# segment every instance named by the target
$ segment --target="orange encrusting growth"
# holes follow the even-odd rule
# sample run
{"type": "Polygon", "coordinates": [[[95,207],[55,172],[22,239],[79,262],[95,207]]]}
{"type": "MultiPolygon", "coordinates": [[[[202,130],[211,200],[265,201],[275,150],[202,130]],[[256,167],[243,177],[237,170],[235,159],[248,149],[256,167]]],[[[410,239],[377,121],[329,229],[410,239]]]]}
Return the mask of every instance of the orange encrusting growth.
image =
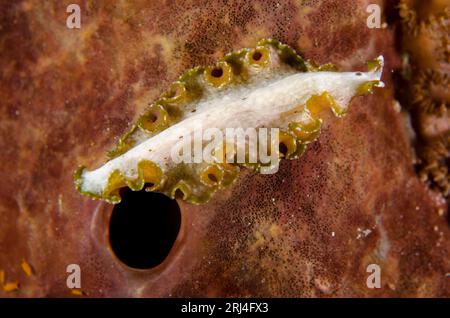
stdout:
{"type": "Polygon", "coordinates": [[[23,260],[21,264],[21,266],[23,270],[27,276],[31,276],[33,273],[32,267],[24,260],[23,260]]]}
{"type": "Polygon", "coordinates": [[[78,296],[83,296],[84,294],[84,292],[82,290],[78,289],[71,289],[70,292],[71,295],[78,296]]]}
{"type": "Polygon", "coordinates": [[[19,289],[19,283],[17,282],[10,282],[3,285],[3,290],[6,292],[10,292],[15,291],[19,289]]]}

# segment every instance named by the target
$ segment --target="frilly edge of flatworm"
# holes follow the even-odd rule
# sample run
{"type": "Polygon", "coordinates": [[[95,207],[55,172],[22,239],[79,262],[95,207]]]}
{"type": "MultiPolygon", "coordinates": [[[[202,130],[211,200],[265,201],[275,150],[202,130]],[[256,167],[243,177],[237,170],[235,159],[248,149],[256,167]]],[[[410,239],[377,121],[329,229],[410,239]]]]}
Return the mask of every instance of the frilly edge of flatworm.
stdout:
{"type": "MultiPolygon", "coordinates": [[[[240,164],[223,162],[175,163],[170,156],[170,148],[180,137],[181,128],[191,133],[200,124],[208,128],[217,128],[224,132],[226,128],[279,128],[279,144],[275,148],[276,158],[297,159],[306,149],[307,145],[319,136],[322,122],[321,114],[330,109],[337,116],[344,115],[352,98],[372,91],[372,87],[382,87],[381,76],[383,65],[382,56],[368,63],[369,72],[337,72],[335,67],[330,64],[319,66],[304,60],[290,47],[273,39],[263,39],[253,48],[246,48],[228,54],[214,65],[207,67],[196,67],[187,71],[142,114],[120,140],[116,148],[109,153],[111,159],[98,169],[89,172],[82,166],[75,173],[76,189],[85,195],[112,203],[120,202],[119,188],[128,187],[135,191],[143,189],[161,192],[173,198],[180,197],[192,203],[206,203],[216,191],[233,183],[241,167],[246,167],[258,171],[267,166],[259,161],[255,163],[247,162],[240,164]]],[[[224,149],[214,149],[218,158],[230,149],[234,149],[237,144],[229,145],[224,149]]]]}

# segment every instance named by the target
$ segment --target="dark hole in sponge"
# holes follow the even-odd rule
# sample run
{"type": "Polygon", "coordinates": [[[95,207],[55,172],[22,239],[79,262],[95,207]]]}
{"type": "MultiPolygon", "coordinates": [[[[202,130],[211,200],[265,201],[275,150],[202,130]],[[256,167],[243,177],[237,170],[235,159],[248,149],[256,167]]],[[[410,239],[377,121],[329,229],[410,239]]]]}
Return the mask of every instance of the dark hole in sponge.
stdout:
{"type": "Polygon", "coordinates": [[[219,67],[216,67],[218,68],[214,68],[211,72],[211,74],[213,77],[220,78],[223,74],[223,69],[219,67]]]}
{"type": "Polygon", "coordinates": [[[109,236],[111,247],[118,259],[128,266],[137,269],[147,269],[152,268],[162,263],[166,258],[171,250],[180,230],[181,220],[181,213],[177,202],[162,194],[154,192],[148,192],[144,190],[138,191],[134,191],[128,189],[121,191],[122,201],[115,206],[112,212],[109,228],[109,236]]]}
{"type": "Polygon", "coordinates": [[[211,173],[209,174],[208,175],[209,180],[210,180],[215,183],[219,182],[218,181],[217,177],[213,174],[211,173]]]}
{"type": "Polygon", "coordinates": [[[151,123],[155,123],[157,121],[158,117],[156,114],[152,113],[149,115],[149,120],[151,123]]]}
{"type": "Polygon", "coordinates": [[[178,189],[175,190],[174,197],[177,199],[184,199],[185,195],[183,191],[182,190],[178,188],[178,189]]]}
{"type": "Polygon", "coordinates": [[[261,52],[257,51],[256,50],[253,54],[252,58],[254,59],[252,60],[258,61],[260,60],[262,56],[261,52]]]}
{"type": "Polygon", "coordinates": [[[287,154],[288,150],[287,146],[283,143],[279,143],[279,151],[283,156],[287,156],[285,155],[287,154]]]}

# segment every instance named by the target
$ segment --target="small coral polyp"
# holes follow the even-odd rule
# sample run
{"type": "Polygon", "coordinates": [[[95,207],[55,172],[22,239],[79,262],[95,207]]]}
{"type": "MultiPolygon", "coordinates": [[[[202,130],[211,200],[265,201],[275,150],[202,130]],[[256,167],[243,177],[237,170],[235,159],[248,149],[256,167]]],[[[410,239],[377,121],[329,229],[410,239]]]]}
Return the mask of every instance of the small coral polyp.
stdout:
{"type": "Polygon", "coordinates": [[[450,79],[448,75],[442,72],[431,69],[417,71],[416,81],[412,85],[412,89],[413,103],[420,108],[424,112],[433,114],[434,113],[444,116],[450,107],[450,93],[448,88],[450,87],[450,79]]]}
{"type": "MultiPolygon", "coordinates": [[[[317,66],[302,59],[291,47],[271,39],[263,39],[253,48],[246,48],[228,54],[214,65],[209,67],[195,67],[184,74],[143,113],[132,127],[120,140],[116,148],[110,152],[110,160],[96,170],[90,171],[81,166],[77,171],[75,177],[77,189],[83,194],[112,203],[120,202],[119,189],[123,187],[139,190],[144,189],[161,192],[173,198],[180,197],[192,203],[205,203],[218,190],[233,183],[241,167],[251,168],[258,172],[266,165],[261,162],[253,163],[231,163],[218,160],[212,164],[207,162],[187,163],[175,163],[171,156],[172,146],[177,143],[186,131],[193,134],[197,129],[216,128],[223,132],[228,128],[254,129],[265,128],[279,128],[279,147],[270,147],[269,152],[275,151],[277,158],[296,159],[303,153],[308,145],[319,136],[323,113],[330,110],[337,116],[344,116],[352,97],[371,92],[372,87],[384,87],[380,80],[383,66],[383,58],[379,57],[368,63],[369,70],[365,72],[337,72],[332,65],[317,66]]],[[[235,143],[226,147],[228,151],[242,145],[235,143]]]]}
{"type": "Polygon", "coordinates": [[[428,27],[431,25],[439,23],[449,17],[450,12],[449,1],[447,0],[431,0],[427,1],[419,0],[400,0],[399,7],[400,11],[399,13],[402,20],[412,31],[416,35],[420,30],[428,27]]]}
{"type": "Polygon", "coordinates": [[[436,138],[423,145],[420,150],[421,156],[421,163],[419,176],[422,181],[427,182],[432,189],[437,189],[446,197],[450,197],[450,177],[448,163],[450,160],[450,132],[448,132],[444,135],[436,138]]]}

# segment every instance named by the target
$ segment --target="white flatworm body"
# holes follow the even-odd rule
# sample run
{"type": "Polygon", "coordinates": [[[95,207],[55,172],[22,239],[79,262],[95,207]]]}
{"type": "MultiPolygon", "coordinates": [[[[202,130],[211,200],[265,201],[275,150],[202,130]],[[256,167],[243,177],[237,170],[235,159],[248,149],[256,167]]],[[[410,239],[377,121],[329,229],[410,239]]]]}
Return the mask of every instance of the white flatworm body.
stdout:
{"type": "MultiPolygon", "coordinates": [[[[229,54],[214,66],[206,68],[195,68],[189,71],[170,87],[168,91],[145,112],[131,129],[121,140],[111,159],[93,172],[82,168],[76,172],[76,185],[81,193],[114,203],[120,200],[118,189],[126,186],[139,191],[146,185],[149,190],[162,192],[172,197],[180,195],[191,203],[205,203],[216,190],[232,183],[241,167],[246,166],[258,170],[264,165],[259,162],[253,163],[232,164],[221,161],[181,163],[173,159],[173,147],[188,134],[192,135],[199,130],[215,129],[223,133],[230,128],[254,129],[267,128],[278,128],[281,132],[276,140],[285,147],[274,147],[278,157],[296,158],[304,152],[306,145],[319,135],[322,120],[320,114],[330,108],[338,117],[345,114],[352,98],[370,91],[373,86],[382,87],[381,76],[383,65],[382,56],[370,62],[368,72],[336,72],[328,65],[316,67],[304,61],[289,47],[273,40],[261,40],[254,49],[245,49],[229,54]]],[[[237,144],[225,145],[236,150],[237,144]]],[[[223,152],[230,152],[229,147],[223,152]]]]}

